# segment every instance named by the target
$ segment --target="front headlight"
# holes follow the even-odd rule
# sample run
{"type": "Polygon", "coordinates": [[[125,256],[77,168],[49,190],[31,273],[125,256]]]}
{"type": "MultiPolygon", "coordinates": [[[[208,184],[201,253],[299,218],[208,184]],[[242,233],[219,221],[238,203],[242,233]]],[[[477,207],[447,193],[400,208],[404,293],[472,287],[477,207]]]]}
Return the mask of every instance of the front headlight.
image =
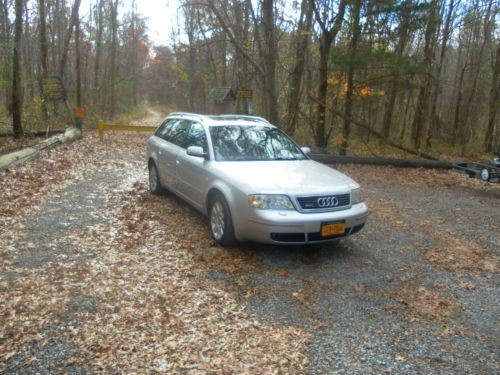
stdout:
{"type": "Polygon", "coordinates": [[[248,195],[248,203],[250,207],[255,208],[262,209],[285,210],[292,210],[295,208],[291,202],[289,197],[285,195],[248,195]]]}
{"type": "Polygon", "coordinates": [[[361,188],[356,188],[351,191],[351,203],[352,205],[360,203],[364,202],[363,201],[363,196],[362,198],[361,188]]]}

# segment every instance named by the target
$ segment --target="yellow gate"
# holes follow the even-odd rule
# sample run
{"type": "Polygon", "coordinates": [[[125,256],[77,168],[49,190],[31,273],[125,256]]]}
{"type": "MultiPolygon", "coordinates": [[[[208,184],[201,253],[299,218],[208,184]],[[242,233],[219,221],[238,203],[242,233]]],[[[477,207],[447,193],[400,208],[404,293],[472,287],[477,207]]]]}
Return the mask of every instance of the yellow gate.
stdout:
{"type": "Polygon", "coordinates": [[[155,126],[150,126],[132,125],[112,124],[103,122],[105,121],[100,120],[98,124],[99,138],[101,142],[104,140],[104,135],[105,131],[122,131],[143,132],[153,132],[158,128],[155,126]]]}

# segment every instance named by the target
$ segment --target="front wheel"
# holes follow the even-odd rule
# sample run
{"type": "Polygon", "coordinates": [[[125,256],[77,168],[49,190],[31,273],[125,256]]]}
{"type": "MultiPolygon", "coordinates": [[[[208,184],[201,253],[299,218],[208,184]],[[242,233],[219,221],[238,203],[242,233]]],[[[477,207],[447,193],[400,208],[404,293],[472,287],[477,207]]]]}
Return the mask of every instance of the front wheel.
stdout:
{"type": "Polygon", "coordinates": [[[209,211],[209,227],[213,238],[217,243],[227,247],[235,244],[236,242],[232,220],[228,204],[222,195],[218,194],[212,200],[209,211]]]}
{"type": "Polygon", "coordinates": [[[154,194],[159,195],[165,192],[160,182],[158,170],[154,162],[149,163],[149,183],[150,191],[154,194]]]}

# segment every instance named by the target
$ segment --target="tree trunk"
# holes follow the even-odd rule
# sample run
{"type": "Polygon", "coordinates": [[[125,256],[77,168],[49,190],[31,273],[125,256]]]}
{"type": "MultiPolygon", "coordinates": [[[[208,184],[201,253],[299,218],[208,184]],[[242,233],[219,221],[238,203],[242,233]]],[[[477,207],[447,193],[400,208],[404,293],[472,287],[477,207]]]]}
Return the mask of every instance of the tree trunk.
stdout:
{"type": "Polygon", "coordinates": [[[137,98],[138,90],[138,52],[139,46],[138,37],[139,33],[138,33],[137,10],[137,4],[135,0],[132,0],[132,30],[133,34],[132,47],[132,63],[133,67],[132,78],[132,103],[135,108],[138,102],[137,98]]]}
{"type": "Polygon", "coordinates": [[[320,55],[318,73],[319,86],[318,87],[318,98],[321,103],[317,107],[317,124],[315,137],[317,146],[322,148],[327,146],[327,141],[325,136],[326,130],[325,122],[326,120],[326,111],[324,103],[326,103],[327,99],[328,83],[328,65],[332,41],[328,32],[322,32],[319,42],[320,43],[319,50],[320,55]]]}
{"type": "Polygon", "coordinates": [[[432,63],[434,52],[434,47],[433,43],[438,19],[436,12],[437,6],[436,0],[433,0],[430,7],[426,29],[425,36],[424,55],[424,59],[422,63],[423,69],[423,75],[421,81],[412,128],[412,137],[416,150],[420,149],[428,118],[430,99],[429,101],[430,90],[432,82],[432,63]]]}
{"type": "Polygon", "coordinates": [[[319,46],[320,58],[318,70],[318,98],[315,134],[315,140],[316,146],[323,148],[327,146],[328,141],[326,135],[326,129],[325,122],[328,84],[328,64],[330,56],[330,50],[341,27],[344,17],[347,0],[340,0],[338,12],[332,26],[329,30],[324,23],[319,12],[316,7],[314,0],[312,0],[312,4],[314,7],[316,19],[320,25],[322,30],[319,42],[319,46]]]}
{"type": "Polygon", "coordinates": [[[352,32],[351,41],[349,49],[349,65],[347,75],[347,89],[345,101],[345,111],[346,117],[344,120],[343,129],[342,133],[343,137],[340,153],[342,155],[346,155],[348,147],[348,145],[351,129],[351,121],[353,101],[355,61],[357,50],[357,45],[360,33],[360,24],[361,0],[353,0],[352,13],[353,18],[352,25],[352,32]]]}
{"type": "Polygon", "coordinates": [[[461,153],[465,154],[468,143],[472,135],[472,129],[467,128],[469,119],[471,107],[474,98],[476,94],[480,74],[483,67],[482,64],[483,56],[486,45],[488,41],[488,35],[490,32],[489,21],[490,23],[490,14],[492,6],[492,1],[490,1],[484,17],[484,38],[478,53],[474,66],[476,69],[473,77],[472,86],[467,102],[465,103],[465,107],[463,116],[461,133],[460,141],[461,145],[461,153]],[[471,132],[467,132],[468,129],[471,132]]]}
{"type": "Polygon", "coordinates": [[[29,16],[29,11],[26,5],[27,1],[25,0],[24,9],[24,29],[22,41],[22,48],[21,52],[24,58],[21,58],[24,64],[24,78],[23,82],[25,89],[24,99],[26,99],[26,93],[28,94],[27,102],[32,103],[35,97],[35,83],[36,81],[34,71],[35,69],[33,65],[33,53],[32,38],[29,37],[31,24],[29,16]]]}
{"type": "Polygon", "coordinates": [[[23,10],[24,0],[15,0],[15,22],[14,27],[15,31],[14,38],[13,61],[12,68],[13,66],[12,92],[12,106],[13,128],[14,137],[21,137],[23,134],[22,120],[23,102],[22,86],[21,67],[21,41],[23,29],[23,10]]]}
{"type": "Polygon", "coordinates": [[[264,57],[264,84],[267,100],[267,113],[269,121],[274,125],[279,126],[278,104],[276,85],[276,77],[277,47],[275,36],[274,7],[274,0],[263,0],[262,5],[263,22],[265,46],[264,57]]]}
{"type": "Polygon", "coordinates": [[[439,132],[438,126],[439,122],[437,111],[438,103],[438,99],[441,92],[441,76],[444,63],[447,45],[450,36],[451,24],[454,7],[454,0],[450,0],[448,6],[442,38],[440,56],[437,68],[435,73],[436,81],[434,89],[432,93],[431,106],[430,122],[426,138],[426,146],[430,147],[431,143],[430,140],[435,134],[439,132]]]}
{"type": "Polygon", "coordinates": [[[383,124],[383,133],[385,138],[390,138],[394,108],[397,96],[400,90],[401,76],[401,64],[404,51],[408,42],[409,30],[411,19],[411,11],[409,8],[412,4],[412,0],[406,0],[402,11],[402,18],[399,27],[399,38],[395,53],[396,53],[396,60],[395,65],[392,71],[393,79],[390,86],[388,99],[384,113],[383,124]]]}
{"type": "Polygon", "coordinates": [[[102,105],[102,101],[99,98],[99,80],[100,68],[102,49],[102,37],[104,25],[103,20],[103,4],[104,0],[99,0],[97,7],[96,21],[97,25],[96,44],[96,51],[94,68],[93,87],[93,98],[94,108],[97,109],[98,105],[102,105]]]}
{"type": "Polygon", "coordinates": [[[195,112],[196,81],[195,66],[196,51],[194,43],[195,22],[194,17],[194,8],[190,6],[185,8],[185,21],[186,33],[188,37],[189,54],[188,67],[189,89],[188,101],[189,103],[189,109],[187,109],[191,112],[195,112]]]}
{"type": "Polygon", "coordinates": [[[290,91],[286,115],[286,129],[288,133],[292,135],[295,131],[297,123],[299,111],[299,107],[303,92],[303,78],[305,67],[306,57],[310,37],[309,34],[312,24],[313,10],[309,0],[302,0],[301,13],[297,30],[297,38],[295,54],[295,63],[291,75],[290,91]]]}
{"type": "Polygon", "coordinates": [[[111,72],[110,76],[111,82],[111,97],[110,116],[112,119],[115,115],[116,107],[115,87],[116,83],[116,63],[117,41],[117,32],[118,24],[117,20],[118,6],[118,0],[111,1],[111,26],[112,30],[111,55],[111,65],[110,63],[111,72]]]}
{"type": "Polygon", "coordinates": [[[460,112],[462,103],[463,89],[463,84],[465,73],[467,67],[467,63],[461,70],[457,87],[458,87],[457,97],[454,110],[453,134],[453,143],[456,143],[457,140],[461,122],[460,119],[460,112]]]}
{"type": "MultiPolygon", "coordinates": [[[[0,56],[0,63],[2,67],[2,78],[4,82],[10,82],[12,79],[12,57],[10,53],[11,39],[11,27],[8,15],[8,7],[7,0],[0,0],[0,13],[1,29],[1,33],[0,37],[3,42],[3,47],[2,56],[0,56]]],[[[12,110],[12,104],[11,100],[12,98],[11,85],[6,85],[4,93],[5,99],[5,108],[7,113],[11,114],[12,110]]]]}
{"type": "MultiPolygon", "coordinates": [[[[82,91],[81,68],[81,56],[80,41],[81,35],[80,25],[79,12],[78,10],[76,15],[75,34],[75,38],[76,60],[75,64],[76,68],[76,107],[82,107],[82,91]]],[[[78,116],[75,120],[77,128],[80,130],[82,129],[82,118],[78,116]]]]}
{"type": "Polygon", "coordinates": [[[61,58],[59,64],[59,75],[63,80],[66,65],[67,61],[67,57],[69,49],[69,45],[72,37],[73,30],[77,21],[81,0],[75,0],[73,5],[72,10],[70,21],[64,44],[62,51],[61,58]]]}
{"type": "MultiPolygon", "coordinates": [[[[489,108],[487,128],[484,141],[485,149],[488,151],[493,152],[496,145],[494,136],[497,116],[500,103],[500,41],[498,41],[496,53],[495,63],[493,67],[493,76],[489,99],[489,108]]],[[[498,144],[499,140],[496,141],[498,144]]]]}
{"type": "Polygon", "coordinates": [[[48,52],[47,43],[46,20],[46,11],[45,0],[39,0],[39,35],[40,61],[41,73],[38,80],[42,101],[42,117],[45,123],[48,119],[48,114],[47,107],[44,95],[43,85],[43,81],[48,77],[48,52]]]}

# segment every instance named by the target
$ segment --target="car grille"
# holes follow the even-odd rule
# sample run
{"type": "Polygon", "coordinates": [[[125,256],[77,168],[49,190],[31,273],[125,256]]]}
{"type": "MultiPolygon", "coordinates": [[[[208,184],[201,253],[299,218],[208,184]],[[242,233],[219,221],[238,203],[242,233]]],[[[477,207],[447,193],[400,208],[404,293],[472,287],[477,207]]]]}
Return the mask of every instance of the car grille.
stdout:
{"type": "Polygon", "coordinates": [[[326,210],[339,209],[344,208],[350,205],[350,193],[346,194],[327,195],[321,196],[299,197],[298,196],[297,200],[303,210],[315,210],[322,209],[326,210]],[[319,199],[323,199],[323,203],[321,206],[318,202],[319,199]]]}

